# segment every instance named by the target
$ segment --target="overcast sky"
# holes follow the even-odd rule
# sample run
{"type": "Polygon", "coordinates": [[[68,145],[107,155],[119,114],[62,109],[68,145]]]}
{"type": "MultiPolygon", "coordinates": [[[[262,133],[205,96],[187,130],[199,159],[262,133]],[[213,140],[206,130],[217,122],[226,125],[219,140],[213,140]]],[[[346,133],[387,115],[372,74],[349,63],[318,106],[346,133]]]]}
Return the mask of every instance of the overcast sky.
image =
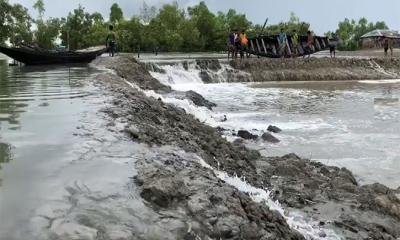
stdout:
{"type": "MultiPolygon", "coordinates": [[[[319,34],[336,29],[337,23],[345,18],[353,18],[357,19],[364,16],[370,21],[385,21],[391,29],[400,30],[400,0],[299,0],[205,0],[211,11],[215,12],[220,11],[226,12],[230,8],[236,9],[238,12],[245,13],[252,22],[262,24],[268,16],[271,24],[287,20],[291,11],[295,12],[300,18],[300,20],[311,23],[312,29],[319,34]]],[[[110,6],[116,1],[122,8],[126,17],[130,17],[138,14],[143,3],[143,0],[44,0],[46,9],[46,17],[57,17],[66,16],[71,9],[75,8],[80,4],[85,7],[87,11],[92,12],[97,11],[103,14],[104,18],[108,18],[110,6]]],[[[35,0],[9,0],[13,3],[19,3],[27,7],[34,14],[32,10],[32,6],[35,0]]],[[[179,6],[184,7],[197,4],[200,0],[177,0],[179,6]]],[[[145,0],[150,5],[160,6],[163,4],[173,2],[168,0],[145,0]]]]}

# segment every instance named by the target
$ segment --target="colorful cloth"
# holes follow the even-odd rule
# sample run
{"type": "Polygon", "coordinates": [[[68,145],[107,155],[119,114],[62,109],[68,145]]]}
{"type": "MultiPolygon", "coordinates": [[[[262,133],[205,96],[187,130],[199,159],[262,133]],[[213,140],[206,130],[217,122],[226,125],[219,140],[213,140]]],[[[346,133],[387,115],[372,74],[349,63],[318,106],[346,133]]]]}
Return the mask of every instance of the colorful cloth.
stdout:
{"type": "Polygon", "coordinates": [[[279,43],[282,44],[286,44],[287,40],[287,36],[286,33],[280,33],[279,36],[279,43]]]}

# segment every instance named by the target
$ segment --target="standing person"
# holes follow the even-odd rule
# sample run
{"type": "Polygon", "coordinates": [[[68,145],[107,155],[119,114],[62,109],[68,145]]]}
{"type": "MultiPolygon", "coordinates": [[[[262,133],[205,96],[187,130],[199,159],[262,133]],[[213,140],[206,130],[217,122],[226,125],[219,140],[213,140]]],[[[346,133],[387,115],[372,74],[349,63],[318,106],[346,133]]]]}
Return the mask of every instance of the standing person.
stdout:
{"type": "Polygon", "coordinates": [[[294,30],[293,33],[293,35],[291,39],[292,41],[293,51],[293,55],[294,57],[298,55],[299,53],[299,46],[300,40],[296,30],[294,30]]]}
{"type": "Polygon", "coordinates": [[[314,50],[314,37],[312,33],[310,32],[312,31],[307,31],[307,39],[306,54],[302,57],[304,58],[307,53],[308,57],[309,59],[311,54],[314,50]]]}
{"type": "Polygon", "coordinates": [[[331,39],[329,39],[330,54],[331,58],[335,58],[336,56],[336,48],[338,41],[338,40],[335,34],[333,34],[331,39]]]}
{"type": "Polygon", "coordinates": [[[279,53],[282,58],[285,56],[285,53],[287,49],[287,37],[286,33],[285,33],[283,28],[282,28],[279,35],[278,40],[279,38],[279,53]]]}
{"type": "Polygon", "coordinates": [[[233,32],[232,31],[228,38],[227,42],[228,52],[228,61],[231,54],[233,60],[234,57],[235,51],[235,33],[233,32]]]}
{"type": "Polygon", "coordinates": [[[109,33],[107,35],[106,42],[106,46],[109,53],[109,56],[114,57],[115,53],[116,42],[117,36],[115,32],[113,30],[114,28],[111,24],[109,27],[109,33]]]}
{"type": "Polygon", "coordinates": [[[387,38],[384,39],[384,45],[383,43],[384,49],[384,53],[386,58],[388,55],[389,43],[389,39],[387,38]]]}
{"type": "Polygon", "coordinates": [[[248,48],[248,40],[247,36],[245,32],[245,30],[242,30],[239,36],[240,42],[240,55],[242,60],[244,57],[245,52],[247,56],[248,48]]]}
{"type": "Polygon", "coordinates": [[[158,46],[155,46],[154,48],[154,52],[155,56],[158,56],[158,52],[159,52],[158,46]]]}
{"type": "Polygon", "coordinates": [[[330,56],[331,58],[335,58],[336,56],[336,46],[332,43],[330,43],[330,56]]]}
{"type": "Polygon", "coordinates": [[[240,50],[241,46],[240,41],[240,36],[239,38],[240,33],[237,31],[236,30],[234,34],[234,38],[235,54],[235,58],[237,58],[238,53],[240,50]]]}
{"type": "Polygon", "coordinates": [[[389,46],[391,57],[393,57],[393,39],[390,38],[389,41],[389,46]]]}

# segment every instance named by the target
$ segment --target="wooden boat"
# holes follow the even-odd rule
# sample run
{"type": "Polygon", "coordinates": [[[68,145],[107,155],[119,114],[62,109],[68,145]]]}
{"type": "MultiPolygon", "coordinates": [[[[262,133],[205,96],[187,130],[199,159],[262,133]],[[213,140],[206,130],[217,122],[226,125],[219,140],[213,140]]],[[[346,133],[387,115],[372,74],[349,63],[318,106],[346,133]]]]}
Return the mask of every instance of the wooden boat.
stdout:
{"type": "Polygon", "coordinates": [[[23,63],[27,65],[37,65],[54,64],[77,63],[88,63],[95,59],[98,56],[104,53],[106,49],[102,47],[76,51],[66,51],[46,50],[39,48],[25,46],[9,48],[9,47],[0,46],[0,52],[19,62],[23,63]]]}
{"type": "Polygon", "coordinates": [[[309,50],[307,48],[307,36],[299,36],[299,40],[300,42],[298,48],[298,54],[292,54],[294,49],[291,36],[287,36],[288,39],[287,44],[286,51],[282,52],[279,48],[279,38],[278,34],[273,36],[261,36],[253,38],[249,38],[249,47],[248,52],[251,54],[264,57],[275,58],[288,57],[299,56],[303,56],[309,53],[311,54],[328,49],[329,49],[329,41],[327,37],[323,37],[317,36],[314,37],[314,45],[313,49],[309,50]]]}

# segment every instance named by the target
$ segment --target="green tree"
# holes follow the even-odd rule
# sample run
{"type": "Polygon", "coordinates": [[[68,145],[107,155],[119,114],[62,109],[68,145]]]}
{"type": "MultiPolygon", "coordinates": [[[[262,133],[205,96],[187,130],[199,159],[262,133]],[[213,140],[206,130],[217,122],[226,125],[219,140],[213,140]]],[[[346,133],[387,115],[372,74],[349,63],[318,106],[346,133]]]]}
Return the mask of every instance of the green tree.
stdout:
{"type": "Polygon", "coordinates": [[[229,9],[227,15],[226,13],[226,18],[229,29],[234,30],[246,30],[250,28],[251,24],[251,22],[247,20],[246,15],[242,14],[237,14],[237,12],[233,9],[229,9]]]}
{"type": "Polygon", "coordinates": [[[178,32],[182,39],[182,50],[190,52],[190,51],[203,50],[204,48],[204,41],[201,40],[200,33],[195,24],[193,21],[184,21],[179,27],[178,32]]]}
{"type": "Polygon", "coordinates": [[[8,40],[14,45],[22,43],[30,44],[32,40],[32,35],[30,29],[32,24],[32,20],[28,13],[28,10],[20,4],[16,4],[12,5],[6,0],[0,0],[0,44],[4,44],[5,41],[8,40]]]}
{"type": "Polygon", "coordinates": [[[175,2],[171,4],[165,4],[162,8],[159,13],[158,18],[161,22],[164,28],[174,31],[178,29],[179,25],[184,19],[184,13],[183,11],[179,9],[178,4],[175,2]]]}
{"type": "Polygon", "coordinates": [[[153,38],[156,43],[165,51],[175,51],[180,50],[183,43],[183,39],[180,35],[178,31],[181,25],[185,20],[184,15],[184,11],[180,10],[176,2],[170,4],[165,4],[160,10],[157,16],[153,19],[151,21],[148,27],[147,36],[149,38],[153,38]]]}
{"type": "Polygon", "coordinates": [[[139,45],[142,49],[141,43],[142,44],[143,26],[140,22],[140,19],[134,16],[131,20],[127,21],[122,21],[118,26],[117,31],[119,39],[118,43],[120,46],[120,50],[126,52],[133,52],[137,50],[137,49],[139,45]]]}
{"type": "Polygon", "coordinates": [[[45,6],[43,0],[37,0],[33,6],[33,8],[37,10],[38,12],[38,19],[35,20],[36,27],[36,31],[34,31],[34,36],[36,45],[42,48],[49,49],[51,49],[55,47],[54,41],[55,43],[55,41],[58,37],[60,33],[61,23],[60,19],[56,18],[51,18],[46,21],[42,20],[45,12],[45,6]]]}
{"type": "MultiPolygon", "coordinates": [[[[346,18],[344,21],[339,22],[338,28],[334,33],[341,39],[342,43],[339,47],[339,49],[344,50],[357,50],[361,48],[361,36],[371,31],[378,29],[389,29],[385,22],[378,22],[374,23],[370,22],[365,18],[362,18],[357,21],[353,19],[351,20],[346,18]]],[[[333,34],[329,32],[324,35],[333,34]]]]}
{"type": "MultiPolygon", "coordinates": [[[[259,26],[253,26],[246,16],[231,9],[226,13],[221,12],[214,14],[208,8],[205,1],[186,9],[179,8],[177,2],[166,4],[159,9],[144,2],[140,12],[140,16],[128,20],[124,19],[123,12],[119,5],[115,3],[111,6],[109,21],[105,21],[100,13],[89,13],[81,6],[73,10],[64,18],[52,18],[44,20],[45,9],[44,0],[35,0],[33,7],[38,13],[37,19],[33,21],[25,8],[18,4],[12,5],[6,0],[0,0],[0,44],[8,40],[15,45],[22,42],[30,44],[34,38],[36,44],[43,48],[54,48],[55,40],[60,37],[64,45],[68,45],[73,50],[96,45],[104,44],[109,24],[113,24],[119,37],[117,44],[122,51],[136,51],[138,44],[142,50],[150,51],[157,47],[164,51],[214,51],[225,50],[227,38],[231,30],[238,29],[253,30],[259,26]],[[32,23],[37,24],[33,35],[31,30],[32,23]]],[[[292,13],[290,22],[284,24],[290,26],[299,24],[299,20],[292,13]]]]}
{"type": "Polygon", "coordinates": [[[156,17],[150,21],[150,23],[144,26],[143,25],[142,38],[146,40],[141,42],[141,47],[147,50],[152,50],[156,47],[160,48],[160,50],[165,51],[167,50],[165,46],[162,45],[162,38],[164,37],[159,34],[162,33],[164,34],[164,29],[161,24],[159,19],[156,17]]]}
{"type": "Polygon", "coordinates": [[[60,19],[56,18],[51,18],[46,21],[40,20],[36,21],[37,29],[34,34],[35,36],[35,40],[38,46],[42,48],[49,49],[51,49],[55,47],[55,40],[59,37],[60,33],[61,25],[62,24],[60,19]]]}
{"type": "Polygon", "coordinates": [[[12,45],[18,45],[22,43],[26,44],[30,44],[32,43],[33,35],[31,31],[32,22],[32,18],[30,16],[28,12],[28,9],[19,4],[14,4],[11,8],[11,17],[9,23],[8,23],[10,27],[9,40],[12,45]]]}
{"type": "Polygon", "coordinates": [[[216,46],[215,45],[214,41],[216,37],[216,30],[215,32],[216,22],[215,15],[209,11],[209,10],[206,4],[202,0],[198,5],[191,7],[188,8],[188,12],[191,19],[195,24],[196,27],[200,34],[200,41],[204,42],[205,46],[204,47],[208,49],[212,49],[216,46]]]}
{"type": "MultiPolygon", "coordinates": [[[[274,35],[279,34],[282,28],[287,34],[292,34],[296,29],[296,32],[300,35],[306,35],[307,31],[311,30],[310,28],[310,24],[306,22],[302,22],[299,17],[297,17],[295,13],[291,12],[289,18],[290,19],[286,22],[281,22],[278,24],[270,25],[265,28],[265,34],[270,35],[274,35]]],[[[258,34],[262,27],[262,26],[258,25],[254,30],[251,35],[255,35],[258,34]]]]}
{"type": "Polygon", "coordinates": [[[68,17],[63,21],[66,22],[62,24],[61,37],[63,44],[69,46],[70,49],[79,49],[89,47],[92,41],[91,39],[88,39],[88,37],[94,22],[91,14],[85,11],[85,10],[80,4],[78,8],[69,13],[68,17]]]}
{"type": "Polygon", "coordinates": [[[3,44],[6,39],[8,38],[10,31],[10,27],[7,23],[9,22],[10,16],[11,7],[7,0],[0,0],[0,44],[3,44]]]}
{"type": "Polygon", "coordinates": [[[86,35],[84,37],[83,43],[84,42],[86,46],[95,46],[104,45],[105,43],[105,39],[107,35],[108,31],[108,25],[104,20],[103,16],[100,13],[96,12],[92,14],[91,13],[90,19],[92,20],[92,24],[90,26],[86,35]]]}
{"type": "Polygon", "coordinates": [[[41,19],[42,19],[45,11],[45,6],[43,0],[38,0],[34,3],[33,8],[38,11],[39,17],[41,19]]]}
{"type": "Polygon", "coordinates": [[[115,3],[111,6],[110,13],[110,22],[114,24],[116,24],[123,20],[123,12],[122,10],[117,3],[115,3]]]}
{"type": "Polygon", "coordinates": [[[143,22],[147,24],[150,23],[151,20],[156,17],[157,13],[157,8],[154,6],[150,6],[145,2],[147,1],[143,1],[143,5],[141,9],[140,10],[140,17],[143,22]]]}

